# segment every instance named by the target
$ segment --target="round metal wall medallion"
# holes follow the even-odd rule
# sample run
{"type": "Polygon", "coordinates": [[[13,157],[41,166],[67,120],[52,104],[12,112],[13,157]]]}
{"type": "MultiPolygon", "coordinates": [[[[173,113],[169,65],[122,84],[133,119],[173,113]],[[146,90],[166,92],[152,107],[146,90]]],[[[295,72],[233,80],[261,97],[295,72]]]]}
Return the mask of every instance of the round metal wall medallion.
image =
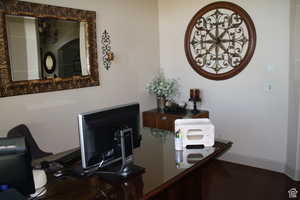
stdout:
{"type": "Polygon", "coordinates": [[[209,79],[216,80],[224,80],[233,77],[244,69],[252,58],[256,44],[256,32],[254,24],[250,17],[244,9],[235,4],[227,2],[217,2],[208,5],[197,12],[190,22],[186,31],[185,38],[185,51],[187,59],[194,70],[201,75],[209,79]]]}

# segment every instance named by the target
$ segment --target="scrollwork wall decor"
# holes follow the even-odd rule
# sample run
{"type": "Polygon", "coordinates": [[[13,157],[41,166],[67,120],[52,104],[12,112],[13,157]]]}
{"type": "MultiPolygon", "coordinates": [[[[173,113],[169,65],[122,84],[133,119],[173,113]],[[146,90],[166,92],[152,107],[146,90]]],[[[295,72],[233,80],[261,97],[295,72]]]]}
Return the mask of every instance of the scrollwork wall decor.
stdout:
{"type": "Polygon", "coordinates": [[[111,66],[111,62],[113,61],[114,57],[114,55],[112,51],[111,50],[111,38],[107,30],[105,30],[102,35],[102,41],[101,39],[102,45],[103,62],[103,64],[106,70],[110,70],[109,69],[111,66]]]}
{"type": "Polygon", "coordinates": [[[194,70],[201,75],[209,79],[216,80],[223,80],[228,79],[236,75],[246,67],[252,58],[256,44],[256,32],[254,24],[250,17],[244,9],[235,4],[227,2],[216,2],[206,6],[198,11],[189,23],[185,36],[185,52],[188,61],[194,70]]]}

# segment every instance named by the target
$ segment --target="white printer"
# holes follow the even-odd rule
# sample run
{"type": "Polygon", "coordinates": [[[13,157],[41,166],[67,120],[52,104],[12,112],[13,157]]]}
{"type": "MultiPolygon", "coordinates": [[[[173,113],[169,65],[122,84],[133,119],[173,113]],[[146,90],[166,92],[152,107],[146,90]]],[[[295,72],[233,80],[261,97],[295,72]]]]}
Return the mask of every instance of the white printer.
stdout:
{"type": "Polygon", "coordinates": [[[179,134],[182,140],[182,145],[184,149],[188,145],[203,145],[206,147],[210,147],[214,145],[215,135],[215,128],[214,126],[209,119],[205,118],[200,118],[202,119],[197,118],[199,119],[179,119],[175,120],[175,132],[179,134]]]}

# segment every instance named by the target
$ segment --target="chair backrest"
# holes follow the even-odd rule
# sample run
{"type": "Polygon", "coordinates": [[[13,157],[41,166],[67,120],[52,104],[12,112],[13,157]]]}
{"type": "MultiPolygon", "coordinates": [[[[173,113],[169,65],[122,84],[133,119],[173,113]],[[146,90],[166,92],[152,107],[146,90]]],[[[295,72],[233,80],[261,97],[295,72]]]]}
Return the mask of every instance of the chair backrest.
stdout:
{"type": "Polygon", "coordinates": [[[0,185],[5,185],[16,190],[26,196],[35,192],[35,188],[32,169],[31,162],[31,156],[29,150],[24,137],[16,137],[14,138],[0,138],[0,185]]]}
{"type": "Polygon", "coordinates": [[[32,158],[33,159],[37,159],[50,155],[52,155],[52,153],[48,153],[41,150],[36,142],[33,137],[30,131],[26,125],[22,124],[13,128],[8,132],[7,136],[8,138],[15,137],[25,137],[25,139],[29,147],[32,158]]]}

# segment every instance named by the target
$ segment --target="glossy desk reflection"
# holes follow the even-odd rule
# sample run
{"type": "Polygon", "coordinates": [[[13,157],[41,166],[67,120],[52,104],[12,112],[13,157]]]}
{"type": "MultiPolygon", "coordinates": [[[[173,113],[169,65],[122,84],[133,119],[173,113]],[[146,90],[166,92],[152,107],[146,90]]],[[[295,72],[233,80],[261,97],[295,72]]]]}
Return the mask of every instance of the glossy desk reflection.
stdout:
{"type": "MultiPolygon", "coordinates": [[[[187,151],[176,151],[174,144],[174,135],[170,132],[165,132],[158,134],[149,128],[144,128],[142,142],[140,148],[135,149],[134,154],[135,164],[146,169],[145,173],[132,177],[127,180],[118,182],[108,182],[102,178],[97,176],[87,177],[82,178],[66,177],[65,180],[58,180],[49,175],[49,181],[47,186],[48,192],[44,199],[58,200],[61,199],[67,200],[88,199],[128,199],[132,200],[139,199],[175,199],[177,198],[166,196],[160,197],[162,193],[173,187],[173,185],[181,182],[189,177],[201,179],[201,166],[210,160],[215,158],[223,153],[231,147],[232,143],[227,141],[221,142],[216,142],[215,146],[210,148],[186,150],[187,151]]],[[[183,186],[187,183],[182,182],[183,186]]],[[[194,188],[189,190],[193,192],[194,188]]],[[[184,199],[190,199],[188,197],[184,199]]]]}
{"type": "MultiPolygon", "coordinates": [[[[143,138],[142,142],[141,147],[135,150],[134,153],[135,164],[146,168],[146,172],[143,176],[144,186],[144,195],[150,192],[181,173],[199,163],[199,161],[207,159],[210,156],[215,153],[217,153],[220,148],[219,146],[203,148],[204,149],[192,149],[180,151],[175,150],[174,138],[174,134],[170,132],[164,131],[163,133],[155,135],[155,132],[152,132],[150,128],[143,128],[143,138]]],[[[224,141],[224,144],[232,145],[229,141],[224,141]]]]}

